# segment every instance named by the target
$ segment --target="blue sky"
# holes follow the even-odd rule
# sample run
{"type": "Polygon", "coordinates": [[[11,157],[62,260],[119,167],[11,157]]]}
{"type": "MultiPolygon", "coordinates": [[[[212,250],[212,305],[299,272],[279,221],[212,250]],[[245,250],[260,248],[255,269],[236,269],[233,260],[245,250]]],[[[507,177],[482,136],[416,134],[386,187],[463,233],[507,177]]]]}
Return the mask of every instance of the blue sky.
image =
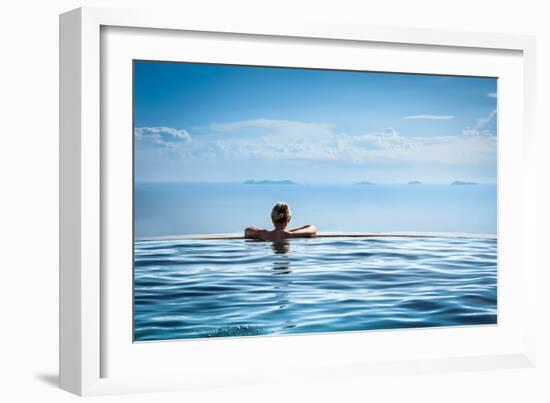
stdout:
{"type": "Polygon", "coordinates": [[[496,183],[496,133],[497,80],[492,78],[455,77],[445,76],[256,67],[136,61],[134,67],[134,104],[135,172],[137,182],[175,181],[239,182],[249,179],[288,179],[303,183],[351,183],[359,181],[382,183],[399,183],[415,180],[438,183],[462,180],[496,183]]]}

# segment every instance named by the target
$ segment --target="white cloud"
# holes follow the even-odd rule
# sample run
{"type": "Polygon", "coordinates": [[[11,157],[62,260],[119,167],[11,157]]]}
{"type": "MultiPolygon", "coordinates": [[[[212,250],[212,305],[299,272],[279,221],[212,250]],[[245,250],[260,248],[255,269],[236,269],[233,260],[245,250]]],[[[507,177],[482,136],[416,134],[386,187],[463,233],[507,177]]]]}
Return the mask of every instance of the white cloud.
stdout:
{"type": "Polygon", "coordinates": [[[454,119],[454,116],[450,115],[436,115],[425,114],[421,115],[413,115],[403,116],[404,119],[425,120],[447,120],[454,119]]]}
{"type": "Polygon", "coordinates": [[[488,123],[495,117],[497,112],[496,108],[495,108],[486,116],[477,119],[475,124],[473,128],[476,130],[478,130],[482,128],[488,123]]]}
{"type": "Polygon", "coordinates": [[[406,136],[391,128],[381,131],[353,134],[338,132],[333,125],[324,123],[261,119],[222,123],[193,128],[193,141],[187,141],[186,130],[140,128],[136,129],[136,148],[136,175],[143,180],[168,180],[243,180],[250,177],[251,172],[260,177],[276,176],[301,181],[336,181],[363,180],[366,174],[373,181],[388,182],[408,179],[411,175],[420,179],[446,181],[466,176],[474,180],[494,180],[496,164],[496,136],[484,129],[471,129],[455,135],[406,136]],[[162,140],[159,147],[157,131],[172,141],[162,140]]]}
{"type": "Polygon", "coordinates": [[[186,131],[167,128],[136,128],[136,135],[141,138],[148,137],[158,144],[167,145],[178,155],[188,162],[204,160],[215,161],[225,160],[236,163],[253,159],[259,164],[268,161],[330,161],[346,164],[373,166],[397,164],[427,164],[447,165],[490,163],[496,159],[496,138],[480,128],[494,116],[495,112],[475,123],[477,128],[469,129],[458,135],[412,137],[404,136],[391,128],[381,131],[362,134],[336,133],[332,124],[263,119],[213,124],[205,128],[190,141],[190,136],[186,131]],[[169,143],[166,137],[172,138],[169,143]]]}
{"type": "Polygon", "coordinates": [[[328,123],[306,122],[291,121],[285,120],[258,119],[254,120],[250,120],[222,123],[214,123],[208,126],[208,130],[211,136],[227,139],[229,133],[234,139],[243,136],[250,140],[250,138],[262,138],[269,137],[271,141],[275,139],[279,142],[283,142],[289,140],[304,142],[310,139],[318,140],[332,136],[333,125],[328,123]]]}
{"type": "Polygon", "coordinates": [[[467,137],[486,136],[494,136],[491,130],[484,129],[485,126],[494,119],[497,113],[496,107],[486,116],[476,119],[476,120],[473,126],[465,128],[463,131],[463,136],[467,137]]]}
{"type": "Polygon", "coordinates": [[[464,135],[448,136],[406,137],[394,131],[390,133],[386,132],[374,133],[361,136],[351,136],[343,151],[347,150],[351,160],[362,163],[398,162],[408,164],[439,164],[443,165],[464,164],[473,164],[490,160],[495,158],[496,140],[493,136],[480,136],[473,138],[464,135]],[[362,147],[361,140],[367,139],[371,145],[379,146],[378,150],[372,147],[362,147]]]}
{"type": "Polygon", "coordinates": [[[148,141],[154,144],[169,147],[174,147],[177,142],[191,142],[191,135],[184,129],[177,130],[177,129],[166,127],[141,127],[135,129],[134,133],[137,140],[140,141],[148,141]]]}
{"type": "Polygon", "coordinates": [[[487,96],[491,98],[497,98],[497,93],[495,92],[490,92],[492,93],[488,93],[487,96]]]}

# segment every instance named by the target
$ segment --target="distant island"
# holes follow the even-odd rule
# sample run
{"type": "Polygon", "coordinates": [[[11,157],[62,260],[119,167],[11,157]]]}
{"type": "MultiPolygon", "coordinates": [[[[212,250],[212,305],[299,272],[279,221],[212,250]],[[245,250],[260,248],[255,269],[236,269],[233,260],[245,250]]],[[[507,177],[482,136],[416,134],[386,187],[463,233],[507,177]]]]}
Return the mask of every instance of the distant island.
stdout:
{"type": "Polygon", "coordinates": [[[452,181],[451,186],[471,185],[477,185],[479,184],[475,182],[461,181],[457,180],[453,182],[452,181]]]}
{"type": "Polygon", "coordinates": [[[260,181],[252,180],[248,180],[243,183],[243,184],[250,185],[295,185],[296,183],[289,180],[258,180],[260,181]]]}
{"type": "Polygon", "coordinates": [[[356,185],[374,185],[374,183],[367,181],[360,181],[362,182],[357,182],[356,185]]]}
{"type": "Polygon", "coordinates": [[[416,181],[411,181],[407,183],[410,185],[420,185],[423,183],[419,181],[414,180],[416,181]]]}

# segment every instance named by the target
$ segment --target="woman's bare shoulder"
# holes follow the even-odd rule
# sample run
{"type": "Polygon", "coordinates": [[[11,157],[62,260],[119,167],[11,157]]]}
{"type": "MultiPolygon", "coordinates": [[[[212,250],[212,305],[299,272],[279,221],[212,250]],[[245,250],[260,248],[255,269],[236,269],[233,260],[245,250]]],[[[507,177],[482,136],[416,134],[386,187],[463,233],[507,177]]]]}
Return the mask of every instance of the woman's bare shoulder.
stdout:
{"type": "Polygon", "coordinates": [[[260,239],[261,236],[267,231],[264,229],[256,227],[249,227],[245,228],[244,233],[245,238],[260,239]]]}

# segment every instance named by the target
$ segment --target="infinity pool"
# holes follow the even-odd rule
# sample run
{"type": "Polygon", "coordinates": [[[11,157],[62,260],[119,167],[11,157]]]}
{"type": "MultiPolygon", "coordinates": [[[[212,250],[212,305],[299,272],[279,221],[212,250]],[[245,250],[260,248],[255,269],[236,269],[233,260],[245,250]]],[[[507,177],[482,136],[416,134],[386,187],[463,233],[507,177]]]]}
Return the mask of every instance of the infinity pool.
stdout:
{"type": "Polygon", "coordinates": [[[363,238],[339,237],[334,238],[296,239],[283,244],[238,240],[135,241],[134,332],[135,341],[168,340],[177,339],[288,334],[316,332],[334,332],[402,328],[497,324],[497,242],[493,239],[449,237],[375,237],[363,238]]]}

